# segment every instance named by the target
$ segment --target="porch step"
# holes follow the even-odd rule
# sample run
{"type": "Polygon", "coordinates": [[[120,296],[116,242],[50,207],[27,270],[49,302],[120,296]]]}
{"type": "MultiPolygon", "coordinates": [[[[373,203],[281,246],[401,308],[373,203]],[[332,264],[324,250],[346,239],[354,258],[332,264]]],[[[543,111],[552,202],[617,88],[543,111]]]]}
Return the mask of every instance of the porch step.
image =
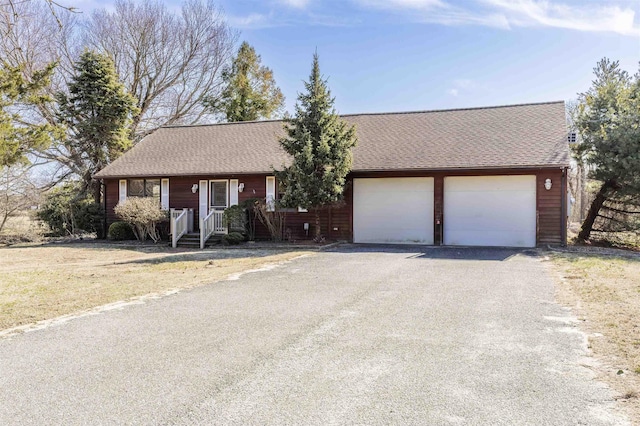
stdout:
{"type": "MultiPolygon", "coordinates": [[[[180,238],[177,243],[177,246],[183,248],[191,248],[200,249],[200,233],[187,233],[180,238]]],[[[205,247],[213,246],[219,244],[222,238],[222,235],[213,235],[205,242],[205,247]]]]}

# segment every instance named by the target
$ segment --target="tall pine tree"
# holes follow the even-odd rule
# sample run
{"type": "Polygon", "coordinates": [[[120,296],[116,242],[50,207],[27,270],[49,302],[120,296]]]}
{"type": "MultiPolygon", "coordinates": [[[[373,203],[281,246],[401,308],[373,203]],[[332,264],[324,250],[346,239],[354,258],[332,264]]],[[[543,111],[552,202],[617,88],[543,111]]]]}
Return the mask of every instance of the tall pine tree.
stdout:
{"type": "Polygon", "coordinates": [[[208,98],[204,103],[213,112],[224,113],[227,122],[252,121],[263,119],[269,119],[278,115],[284,104],[284,97],[281,91],[277,86],[271,69],[261,64],[261,58],[247,42],[243,42],[231,66],[223,71],[222,76],[225,87],[219,99],[208,98]]]}
{"type": "Polygon", "coordinates": [[[39,150],[46,149],[50,144],[53,136],[58,135],[60,129],[46,123],[34,124],[27,124],[23,116],[19,113],[23,106],[41,105],[50,102],[49,97],[45,95],[45,89],[49,84],[54,65],[52,64],[41,70],[34,72],[27,80],[24,76],[24,69],[20,67],[12,67],[4,61],[0,61],[0,167],[10,166],[17,163],[22,163],[27,161],[26,155],[33,150],[39,150]]]}
{"type": "Polygon", "coordinates": [[[112,61],[107,56],[87,50],[80,57],[75,66],[75,74],[68,87],[69,93],[58,93],[57,98],[59,106],[58,119],[67,129],[66,137],[59,148],[65,151],[66,156],[72,160],[67,165],[72,173],[80,177],[82,184],[81,193],[91,193],[95,202],[100,203],[100,186],[93,180],[92,176],[132,146],[129,134],[129,126],[133,116],[137,111],[135,98],[127,92],[124,86],[119,80],[112,61]]]}
{"type": "Polygon", "coordinates": [[[327,84],[320,72],[317,52],[313,58],[313,64],[309,81],[304,83],[306,92],[299,94],[296,104],[296,115],[292,118],[286,118],[284,127],[287,136],[279,140],[284,151],[293,157],[292,164],[281,171],[276,171],[276,175],[285,188],[280,204],[287,207],[300,207],[315,210],[315,238],[318,242],[322,237],[320,218],[320,209],[342,202],[347,174],[352,170],[352,150],[357,141],[355,126],[350,126],[337,115],[333,106],[335,99],[331,97],[327,84]]]}
{"type": "Polygon", "coordinates": [[[582,142],[575,148],[575,156],[578,161],[589,166],[591,170],[591,177],[601,183],[580,231],[578,238],[582,240],[589,240],[597,220],[600,224],[599,231],[614,231],[637,230],[640,225],[640,147],[640,73],[632,77],[625,71],[619,68],[619,63],[603,58],[594,69],[595,78],[590,89],[579,95],[578,113],[575,122],[582,136],[582,142]]]}

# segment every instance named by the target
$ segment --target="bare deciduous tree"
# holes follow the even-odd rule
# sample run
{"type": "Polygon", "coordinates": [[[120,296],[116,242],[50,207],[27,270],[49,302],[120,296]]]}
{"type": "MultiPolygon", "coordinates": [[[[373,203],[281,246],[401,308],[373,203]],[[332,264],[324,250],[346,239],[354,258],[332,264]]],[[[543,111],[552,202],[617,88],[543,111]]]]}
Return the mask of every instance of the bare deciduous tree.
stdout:
{"type": "MultiPolygon", "coordinates": [[[[13,9],[6,6],[0,6],[0,25],[4,31],[0,39],[0,56],[9,65],[22,70],[24,79],[28,82],[37,71],[45,68],[52,64],[56,64],[51,80],[51,84],[47,89],[48,94],[53,98],[56,93],[66,91],[66,84],[72,74],[74,62],[78,57],[82,49],[78,32],[78,15],[63,9],[58,11],[57,16],[52,15],[44,1],[27,1],[14,4],[13,9]]],[[[16,108],[21,108],[22,116],[31,123],[39,123],[45,121],[52,125],[56,125],[55,114],[55,104],[51,103],[28,108],[23,105],[16,105],[16,108]]]]}
{"type": "Polygon", "coordinates": [[[217,96],[222,90],[221,72],[224,66],[228,65],[233,55],[237,34],[227,24],[220,10],[211,2],[205,3],[199,0],[186,0],[179,15],[170,12],[164,4],[154,0],[148,0],[138,3],[131,0],[117,0],[112,11],[100,10],[93,13],[86,27],[86,40],[94,49],[108,53],[113,59],[119,74],[129,91],[137,98],[140,111],[132,126],[132,134],[136,140],[152,132],[160,126],[171,124],[191,124],[212,120],[201,102],[207,97],[217,96]]]}
{"type": "MultiPolygon", "coordinates": [[[[17,19],[21,16],[23,4],[32,3],[32,0],[7,0],[3,1],[0,1],[0,15],[4,16],[3,22],[7,24],[7,25],[0,28],[0,34],[3,34],[10,29],[11,26],[16,24],[17,19]]],[[[62,22],[58,20],[60,11],[69,12],[75,12],[77,8],[66,6],[54,0],[37,0],[37,2],[46,7],[50,15],[58,21],[58,25],[62,28],[62,22]]]]}
{"type": "MultiPolygon", "coordinates": [[[[7,31],[0,39],[0,56],[10,64],[23,67],[26,79],[33,72],[53,63],[57,64],[50,89],[51,95],[67,91],[74,74],[73,65],[84,49],[88,47],[109,55],[114,61],[119,76],[129,92],[135,96],[140,112],[134,119],[130,131],[135,142],[165,124],[191,124],[214,121],[214,117],[208,114],[202,101],[205,97],[215,97],[222,89],[221,73],[224,66],[230,64],[237,35],[227,24],[220,10],[212,3],[199,0],[186,0],[180,13],[172,12],[159,0],[136,2],[129,0],[118,0],[113,9],[96,11],[90,16],[75,14],[61,8],[55,16],[50,11],[48,0],[14,2],[12,7],[0,4],[0,26],[7,31]]],[[[80,169],[74,165],[82,162],[81,154],[69,152],[62,140],[45,151],[35,153],[37,160],[57,165],[56,182],[78,174],[80,169]]],[[[46,122],[58,125],[56,102],[33,107],[16,105],[16,108],[26,109],[21,116],[33,123],[46,122]]]]}
{"type": "MultiPolygon", "coordinates": [[[[0,23],[7,32],[0,39],[0,54],[6,63],[21,70],[25,81],[29,82],[36,71],[43,69],[52,64],[56,64],[51,79],[51,83],[44,91],[54,100],[56,93],[66,91],[67,82],[70,78],[73,64],[73,58],[79,48],[75,46],[77,23],[77,16],[61,9],[57,16],[53,16],[44,2],[38,1],[28,1],[13,4],[14,13],[9,13],[6,5],[0,14],[0,23]]],[[[73,155],[66,150],[63,141],[56,139],[48,149],[31,152],[39,165],[50,162],[51,170],[55,171],[51,182],[58,182],[74,174],[76,170],[71,166],[74,162],[73,155]]],[[[58,120],[56,115],[57,105],[53,102],[42,102],[32,105],[17,103],[12,106],[13,110],[20,112],[20,117],[27,124],[36,124],[47,123],[57,128],[58,120]]]]}

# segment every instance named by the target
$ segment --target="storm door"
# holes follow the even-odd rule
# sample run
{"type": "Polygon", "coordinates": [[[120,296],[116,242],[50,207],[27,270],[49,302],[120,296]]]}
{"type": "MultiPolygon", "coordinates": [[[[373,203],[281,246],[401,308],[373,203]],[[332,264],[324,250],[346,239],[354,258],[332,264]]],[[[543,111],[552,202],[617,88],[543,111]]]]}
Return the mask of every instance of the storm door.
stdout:
{"type": "Polygon", "coordinates": [[[210,183],[210,210],[225,210],[228,206],[228,180],[211,180],[210,183]]]}

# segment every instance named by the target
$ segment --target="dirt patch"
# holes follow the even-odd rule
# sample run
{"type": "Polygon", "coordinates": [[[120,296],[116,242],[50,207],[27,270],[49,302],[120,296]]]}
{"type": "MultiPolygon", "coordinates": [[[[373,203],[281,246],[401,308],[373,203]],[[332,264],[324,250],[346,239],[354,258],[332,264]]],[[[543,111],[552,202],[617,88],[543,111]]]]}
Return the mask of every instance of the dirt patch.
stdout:
{"type": "Polygon", "coordinates": [[[308,252],[304,251],[266,250],[226,250],[180,251],[157,246],[129,247],[98,243],[89,244],[29,246],[0,248],[0,330],[36,322],[151,293],[163,293],[171,290],[184,289],[217,281],[233,274],[292,259],[308,252]]]}
{"type": "Polygon", "coordinates": [[[558,302],[571,307],[581,323],[581,328],[588,334],[590,350],[600,362],[597,372],[601,379],[609,383],[618,394],[617,398],[636,424],[640,424],[640,322],[638,316],[640,312],[640,256],[619,257],[608,253],[590,253],[585,250],[578,252],[554,252],[551,257],[558,278],[557,294],[558,302]]]}

